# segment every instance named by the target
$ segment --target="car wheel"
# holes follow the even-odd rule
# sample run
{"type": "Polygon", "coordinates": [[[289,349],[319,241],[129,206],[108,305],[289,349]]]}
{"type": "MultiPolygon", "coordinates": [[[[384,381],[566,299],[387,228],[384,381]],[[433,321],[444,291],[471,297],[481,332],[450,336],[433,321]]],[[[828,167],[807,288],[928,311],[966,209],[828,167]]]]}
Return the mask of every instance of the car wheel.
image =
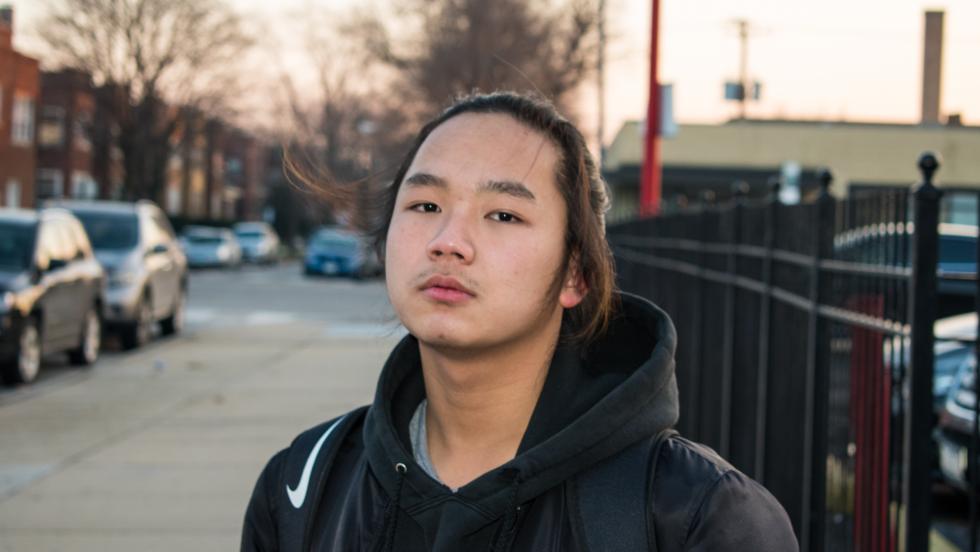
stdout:
{"type": "Polygon", "coordinates": [[[174,335],[178,334],[183,330],[185,319],[186,297],[185,291],[181,290],[176,299],[171,315],[167,318],[161,321],[161,330],[163,335],[174,335]]]}
{"type": "Polygon", "coordinates": [[[3,379],[7,384],[28,383],[36,379],[41,363],[41,338],[36,317],[30,317],[25,320],[17,341],[17,347],[15,356],[3,364],[3,379]]]}
{"type": "Polygon", "coordinates": [[[133,349],[144,345],[149,342],[152,332],[154,322],[152,312],[152,308],[148,297],[144,296],[137,308],[137,319],[126,327],[122,334],[122,344],[125,349],[133,349]]]}
{"type": "Polygon", "coordinates": [[[101,346],[102,324],[97,310],[94,306],[86,314],[83,324],[81,340],[79,346],[68,353],[72,364],[85,366],[94,364],[98,358],[101,346]]]}

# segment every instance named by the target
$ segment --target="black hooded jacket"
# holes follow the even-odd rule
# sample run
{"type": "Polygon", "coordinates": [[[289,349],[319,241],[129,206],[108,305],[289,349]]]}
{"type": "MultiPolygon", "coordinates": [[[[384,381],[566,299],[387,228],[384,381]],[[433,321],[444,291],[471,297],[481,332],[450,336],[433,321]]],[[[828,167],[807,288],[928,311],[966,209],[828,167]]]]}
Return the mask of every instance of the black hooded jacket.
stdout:
{"type": "MultiPolygon", "coordinates": [[[[644,299],[622,294],[622,309],[603,338],[584,351],[572,345],[558,345],[538,402],[515,458],[453,492],[429,476],[414,462],[408,431],[409,421],[424,394],[417,340],[409,335],[396,346],[382,372],[373,405],[345,434],[336,449],[304,530],[297,530],[285,520],[291,506],[286,489],[300,479],[299,469],[287,467],[288,448],[272,458],[258,480],[245,519],[241,549],[249,551],[295,550],[336,551],[479,551],[492,550],[584,552],[589,550],[577,498],[576,478],[600,462],[673,426],[679,413],[674,367],[675,331],[667,315],[644,299]]],[[[664,441],[645,481],[635,482],[647,488],[645,517],[650,548],[662,552],[723,550],[790,551],[799,549],[785,511],[764,488],[726,463],[710,449],[673,435],[664,441]]],[[[293,444],[305,459],[313,441],[332,425],[331,421],[302,434],[293,444]]]]}

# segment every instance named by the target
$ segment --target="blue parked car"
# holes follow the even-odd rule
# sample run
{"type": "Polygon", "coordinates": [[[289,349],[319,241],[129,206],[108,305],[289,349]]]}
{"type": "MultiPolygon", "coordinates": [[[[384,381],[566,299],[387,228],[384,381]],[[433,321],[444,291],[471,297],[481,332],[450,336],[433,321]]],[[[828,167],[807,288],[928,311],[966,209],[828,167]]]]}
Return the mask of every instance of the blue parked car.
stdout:
{"type": "Polygon", "coordinates": [[[354,278],[360,278],[378,275],[381,271],[381,265],[373,249],[367,241],[356,233],[336,228],[321,228],[310,237],[307,246],[304,264],[304,274],[309,275],[346,276],[354,278]]]}

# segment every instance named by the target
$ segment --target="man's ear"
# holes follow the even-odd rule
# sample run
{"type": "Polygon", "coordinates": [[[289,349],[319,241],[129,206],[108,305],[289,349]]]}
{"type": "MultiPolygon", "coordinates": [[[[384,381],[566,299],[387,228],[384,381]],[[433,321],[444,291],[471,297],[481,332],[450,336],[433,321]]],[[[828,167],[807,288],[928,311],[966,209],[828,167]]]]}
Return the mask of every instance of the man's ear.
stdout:
{"type": "Polygon", "coordinates": [[[582,274],[577,256],[574,256],[571,260],[565,277],[562,286],[559,297],[559,301],[562,307],[566,309],[570,309],[578,305],[584,298],[588,292],[587,286],[582,274]]]}

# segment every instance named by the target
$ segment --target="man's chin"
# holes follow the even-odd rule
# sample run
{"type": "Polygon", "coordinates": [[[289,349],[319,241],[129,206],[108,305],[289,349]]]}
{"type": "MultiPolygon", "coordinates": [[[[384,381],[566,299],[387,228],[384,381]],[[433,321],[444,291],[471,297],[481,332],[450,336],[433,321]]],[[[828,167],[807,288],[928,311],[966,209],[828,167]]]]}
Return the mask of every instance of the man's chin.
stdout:
{"type": "Polygon", "coordinates": [[[478,345],[474,340],[462,334],[458,331],[448,331],[428,328],[417,331],[410,331],[422,345],[435,349],[464,349],[471,348],[478,345]]]}
{"type": "Polygon", "coordinates": [[[457,325],[450,326],[426,324],[422,324],[414,327],[406,326],[409,331],[419,342],[421,346],[449,355],[474,354],[491,346],[487,341],[486,331],[470,331],[457,325]]]}

